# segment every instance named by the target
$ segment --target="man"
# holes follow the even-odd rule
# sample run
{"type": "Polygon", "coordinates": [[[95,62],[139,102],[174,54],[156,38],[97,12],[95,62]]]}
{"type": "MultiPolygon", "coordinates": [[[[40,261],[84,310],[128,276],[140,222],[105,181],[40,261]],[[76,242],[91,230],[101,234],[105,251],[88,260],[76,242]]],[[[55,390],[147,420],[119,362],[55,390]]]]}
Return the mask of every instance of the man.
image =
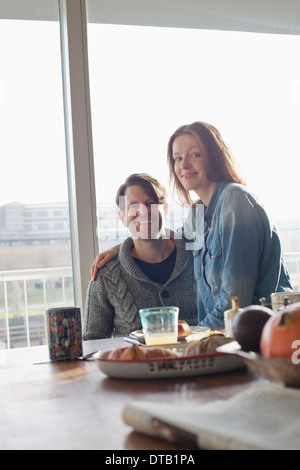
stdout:
{"type": "Polygon", "coordinates": [[[185,242],[181,239],[175,238],[173,231],[165,229],[165,221],[168,211],[167,196],[165,188],[152,176],[145,174],[132,174],[119,189],[116,196],[116,202],[119,208],[119,216],[123,224],[127,227],[132,235],[121,244],[118,256],[107,263],[98,273],[96,280],[90,282],[86,299],[84,329],[83,336],[85,340],[127,335],[136,330],[141,329],[139,310],[145,308],[161,306],[179,306],[179,318],[185,320],[191,325],[197,325],[197,303],[196,290],[193,271],[193,258],[191,250],[185,250],[185,242]]]}

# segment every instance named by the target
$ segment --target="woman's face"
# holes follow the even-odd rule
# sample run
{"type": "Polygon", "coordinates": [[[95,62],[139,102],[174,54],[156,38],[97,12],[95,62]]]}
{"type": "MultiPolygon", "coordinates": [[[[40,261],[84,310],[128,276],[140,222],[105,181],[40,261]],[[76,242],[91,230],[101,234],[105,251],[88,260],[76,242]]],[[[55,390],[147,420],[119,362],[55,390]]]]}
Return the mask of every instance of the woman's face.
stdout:
{"type": "Polygon", "coordinates": [[[175,138],[172,149],[174,164],[174,169],[175,173],[185,190],[189,191],[194,190],[199,197],[203,198],[203,192],[206,192],[214,183],[207,178],[205,151],[203,144],[191,134],[183,134],[175,138]]]}

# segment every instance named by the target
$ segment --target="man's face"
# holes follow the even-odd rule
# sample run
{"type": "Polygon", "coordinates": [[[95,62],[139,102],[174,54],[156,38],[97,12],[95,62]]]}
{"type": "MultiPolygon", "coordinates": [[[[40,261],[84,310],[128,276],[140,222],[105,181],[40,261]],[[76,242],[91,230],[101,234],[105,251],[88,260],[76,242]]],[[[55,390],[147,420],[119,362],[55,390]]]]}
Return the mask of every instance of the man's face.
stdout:
{"type": "Polygon", "coordinates": [[[147,240],[160,238],[164,224],[163,224],[167,211],[167,204],[157,204],[144,190],[140,185],[134,185],[127,188],[124,193],[126,213],[119,211],[119,214],[122,221],[128,228],[134,239],[143,239],[147,240]]]}

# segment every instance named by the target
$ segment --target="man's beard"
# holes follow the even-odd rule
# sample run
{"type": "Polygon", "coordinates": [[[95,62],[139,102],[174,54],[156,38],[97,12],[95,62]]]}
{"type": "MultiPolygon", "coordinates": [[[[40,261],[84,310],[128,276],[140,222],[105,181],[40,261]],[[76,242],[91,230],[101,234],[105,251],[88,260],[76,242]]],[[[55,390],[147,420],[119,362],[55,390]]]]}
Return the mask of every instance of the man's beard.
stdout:
{"type": "Polygon", "coordinates": [[[146,241],[149,240],[149,241],[161,238],[162,236],[162,217],[160,213],[159,216],[152,219],[148,219],[148,221],[139,221],[138,218],[134,220],[130,223],[128,227],[134,239],[141,239],[146,241]]]}

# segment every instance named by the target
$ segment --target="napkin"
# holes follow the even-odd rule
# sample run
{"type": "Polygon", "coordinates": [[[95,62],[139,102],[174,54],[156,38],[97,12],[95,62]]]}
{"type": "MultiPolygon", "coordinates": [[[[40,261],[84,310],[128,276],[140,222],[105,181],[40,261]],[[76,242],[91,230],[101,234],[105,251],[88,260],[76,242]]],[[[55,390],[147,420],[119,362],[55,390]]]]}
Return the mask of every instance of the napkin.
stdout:
{"type": "Polygon", "coordinates": [[[133,426],[136,431],[176,442],[182,438],[187,441],[203,449],[231,449],[300,450],[300,390],[284,387],[280,385],[270,383],[251,386],[244,391],[226,400],[218,400],[203,404],[176,405],[141,401],[128,403],[123,410],[123,419],[126,424],[133,426]]]}

